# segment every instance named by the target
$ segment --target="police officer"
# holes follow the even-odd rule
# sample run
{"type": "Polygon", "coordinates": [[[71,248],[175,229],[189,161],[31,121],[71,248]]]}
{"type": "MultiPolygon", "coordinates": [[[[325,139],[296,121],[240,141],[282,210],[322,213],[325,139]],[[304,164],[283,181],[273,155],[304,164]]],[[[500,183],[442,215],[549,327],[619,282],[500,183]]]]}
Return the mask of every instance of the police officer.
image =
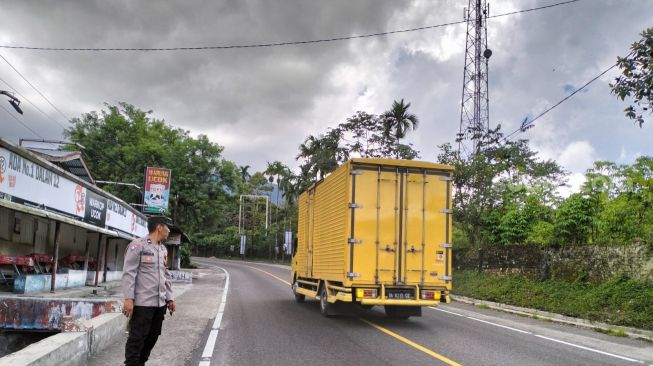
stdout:
{"type": "Polygon", "coordinates": [[[166,268],[167,260],[167,248],[161,243],[167,240],[172,224],[171,220],[164,216],[153,216],[148,218],[148,228],[149,234],[143,238],[136,239],[129,244],[125,254],[122,281],[122,288],[124,296],[123,313],[130,319],[129,334],[125,349],[125,365],[144,365],[161,332],[162,322],[167,308],[171,314],[177,309],[173,296],[170,275],[166,268]]]}

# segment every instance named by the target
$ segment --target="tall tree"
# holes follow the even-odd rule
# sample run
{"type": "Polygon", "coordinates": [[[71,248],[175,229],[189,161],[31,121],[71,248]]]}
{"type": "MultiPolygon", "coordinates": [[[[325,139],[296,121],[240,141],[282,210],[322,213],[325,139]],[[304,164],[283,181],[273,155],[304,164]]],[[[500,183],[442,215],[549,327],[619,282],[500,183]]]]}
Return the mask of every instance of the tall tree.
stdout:
{"type": "Polygon", "coordinates": [[[372,115],[365,112],[359,111],[338,126],[345,136],[343,147],[348,151],[351,156],[356,156],[364,158],[377,158],[398,157],[402,159],[412,160],[419,157],[419,152],[413,149],[412,144],[399,144],[393,133],[386,133],[385,118],[376,115],[372,115]]]}
{"type": "Polygon", "coordinates": [[[326,134],[317,137],[310,135],[300,146],[300,151],[296,158],[297,160],[304,159],[303,165],[308,167],[308,169],[313,176],[322,179],[329,173],[337,168],[339,164],[345,161],[349,158],[349,152],[341,146],[342,136],[342,130],[338,128],[333,129],[329,129],[326,134]]]}
{"type": "Polygon", "coordinates": [[[249,165],[239,166],[240,171],[241,179],[243,183],[245,183],[250,179],[251,175],[249,172],[250,167],[249,165]]]}
{"type": "Polygon", "coordinates": [[[267,167],[263,174],[268,175],[270,183],[274,182],[276,178],[278,184],[282,176],[290,175],[290,169],[285,165],[279,161],[275,161],[271,163],[267,161],[267,167]]]}
{"type": "Polygon", "coordinates": [[[622,100],[629,98],[633,98],[633,104],[629,105],[624,111],[627,117],[634,120],[641,128],[644,122],[644,113],[650,115],[653,111],[653,28],[648,28],[641,33],[641,39],[630,46],[631,52],[625,57],[617,57],[617,64],[621,70],[621,75],[616,78],[614,82],[610,84],[613,93],[622,100]]]}
{"type": "MultiPolygon", "coordinates": [[[[505,212],[506,197],[519,187],[548,186],[556,187],[563,184],[563,170],[552,160],[542,161],[537,157],[537,153],[530,149],[527,140],[503,141],[503,134],[499,127],[486,132],[478,139],[479,153],[475,155],[465,158],[448,143],[440,146],[441,153],[437,157],[438,162],[455,166],[454,183],[454,214],[459,227],[465,234],[471,245],[479,247],[499,242],[500,233],[495,229],[500,225],[501,212],[505,212]]],[[[523,239],[523,235],[507,234],[505,240],[523,239]]],[[[522,216],[514,216],[515,221],[523,222],[522,216]]]]}
{"type": "MultiPolygon", "coordinates": [[[[124,102],[117,105],[106,105],[106,109],[99,112],[90,112],[72,120],[72,126],[65,132],[70,141],[85,146],[84,152],[87,156],[87,163],[95,178],[99,180],[133,183],[139,186],[143,184],[145,167],[150,166],[158,166],[172,169],[171,202],[171,215],[177,219],[176,223],[192,234],[210,228],[218,228],[226,226],[231,217],[235,213],[232,194],[237,190],[239,178],[234,165],[221,157],[222,147],[210,141],[207,136],[201,135],[196,138],[191,137],[188,131],[173,128],[161,120],[150,117],[151,112],[146,112],[124,102]]],[[[118,186],[106,185],[102,188],[117,195],[129,203],[142,203],[142,193],[135,189],[118,186]]]]}
{"type": "MultiPolygon", "coordinates": [[[[387,139],[392,135],[396,140],[398,145],[400,140],[406,136],[407,132],[411,129],[416,130],[419,122],[417,116],[408,112],[408,109],[411,105],[411,103],[405,103],[403,98],[399,102],[395,100],[392,105],[391,109],[382,114],[382,116],[384,123],[384,135],[387,139]]],[[[399,147],[397,147],[396,157],[399,158],[399,147]]]]}
{"type": "Polygon", "coordinates": [[[589,200],[580,193],[574,193],[561,203],[556,212],[556,218],[554,226],[554,236],[561,242],[557,244],[564,244],[568,243],[575,244],[583,244],[587,242],[592,230],[593,217],[592,206],[589,200]]]}

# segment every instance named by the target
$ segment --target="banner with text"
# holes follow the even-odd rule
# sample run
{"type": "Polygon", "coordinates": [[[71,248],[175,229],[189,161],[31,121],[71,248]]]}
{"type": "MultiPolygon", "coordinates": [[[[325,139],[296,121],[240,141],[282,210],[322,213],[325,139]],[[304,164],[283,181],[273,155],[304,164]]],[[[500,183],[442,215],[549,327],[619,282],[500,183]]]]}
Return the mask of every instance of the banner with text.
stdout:
{"type": "Polygon", "coordinates": [[[168,205],[170,192],[171,174],[171,170],[169,169],[153,167],[147,167],[145,174],[145,186],[144,201],[145,207],[144,211],[147,213],[166,214],[168,213],[168,205]]]}
{"type": "Polygon", "coordinates": [[[136,236],[143,236],[147,234],[147,225],[145,219],[136,215],[125,205],[111,200],[60,174],[55,170],[50,168],[35,160],[31,160],[8,149],[0,147],[0,199],[6,200],[35,208],[56,212],[74,218],[102,228],[108,226],[136,236]],[[120,216],[128,217],[126,223],[120,222],[119,215],[111,216],[110,212],[118,212],[120,216]]]}
{"type": "Polygon", "coordinates": [[[107,227],[121,231],[135,236],[142,237],[146,236],[148,234],[147,225],[147,221],[133,212],[124,205],[123,205],[110,199],[107,202],[106,225],[107,227]]]}

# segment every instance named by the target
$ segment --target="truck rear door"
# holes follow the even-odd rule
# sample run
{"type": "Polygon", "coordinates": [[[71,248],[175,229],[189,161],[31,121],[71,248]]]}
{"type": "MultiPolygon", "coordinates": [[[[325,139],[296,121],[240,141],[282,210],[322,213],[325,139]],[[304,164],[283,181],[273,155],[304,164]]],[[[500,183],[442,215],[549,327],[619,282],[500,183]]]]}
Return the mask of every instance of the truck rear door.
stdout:
{"type": "Polygon", "coordinates": [[[444,276],[449,275],[450,248],[449,215],[446,210],[450,209],[448,173],[404,168],[376,166],[353,166],[351,172],[351,231],[349,237],[349,269],[348,274],[352,280],[362,284],[378,284],[383,283],[387,285],[414,284],[444,285],[444,276]]]}
{"type": "Polygon", "coordinates": [[[380,166],[369,166],[361,167],[353,166],[351,174],[352,199],[350,205],[352,216],[350,239],[350,271],[357,283],[381,283],[394,284],[398,279],[398,259],[397,255],[400,248],[399,223],[400,175],[397,169],[384,169],[380,166]]]}
{"type": "Polygon", "coordinates": [[[402,241],[400,257],[401,265],[401,282],[405,284],[415,284],[444,285],[449,268],[450,255],[449,210],[449,185],[448,174],[439,174],[435,171],[407,169],[403,175],[404,181],[403,199],[400,203],[403,215],[402,241]]]}

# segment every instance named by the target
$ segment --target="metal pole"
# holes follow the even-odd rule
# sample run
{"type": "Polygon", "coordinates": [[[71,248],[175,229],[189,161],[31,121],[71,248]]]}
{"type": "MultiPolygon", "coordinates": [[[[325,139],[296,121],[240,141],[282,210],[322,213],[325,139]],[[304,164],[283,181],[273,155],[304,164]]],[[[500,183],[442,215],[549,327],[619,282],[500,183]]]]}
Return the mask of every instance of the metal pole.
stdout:
{"type": "Polygon", "coordinates": [[[54,260],[52,273],[51,278],[51,292],[54,293],[56,289],[56,274],[58,270],[59,248],[60,244],[61,230],[61,223],[56,221],[55,226],[55,231],[54,254],[54,260]]]}
{"type": "Polygon", "coordinates": [[[239,236],[241,233],[241,226],[242,220],[241,222],[242,214],[243,209],[242,211],[243,196],[241,194],[240,198],[239,207],[239,215],[238,219],[239,221],[238,226],[238,230],[239,236]]]}
{"type": "Polygon", "coordinates": [[[90,245],[89,240],[87,235],[85,251],[84,269],[85,273],[88,269],[88,265],[90,252],[90,245]]]}
{"type": "Polygon", "coordinates": [[[107,239],[106,243],[104,247],[104,256],[102,265],[103,267],[103,281],[101,282],[106,283],[107,281],[107,273],[108,255],[108,251],[110,244],[110,239],[107,239]]]}
{"type": "Polygon", "coordinates": [[[98,241],[96,253],[95,269],[95,273],[94,286],[98,286],[99,274],[100,262],[100,258],[101,248],[104,237],[101,233],[98,237],[98,241]]]}
{"type": "Polygon", "coordinates": [[[270,201],[268,196],[266,196],[266,219],[265,223],[266,235],[267,235],[268,226],[269,222],[269,201],[270,201]]]}

